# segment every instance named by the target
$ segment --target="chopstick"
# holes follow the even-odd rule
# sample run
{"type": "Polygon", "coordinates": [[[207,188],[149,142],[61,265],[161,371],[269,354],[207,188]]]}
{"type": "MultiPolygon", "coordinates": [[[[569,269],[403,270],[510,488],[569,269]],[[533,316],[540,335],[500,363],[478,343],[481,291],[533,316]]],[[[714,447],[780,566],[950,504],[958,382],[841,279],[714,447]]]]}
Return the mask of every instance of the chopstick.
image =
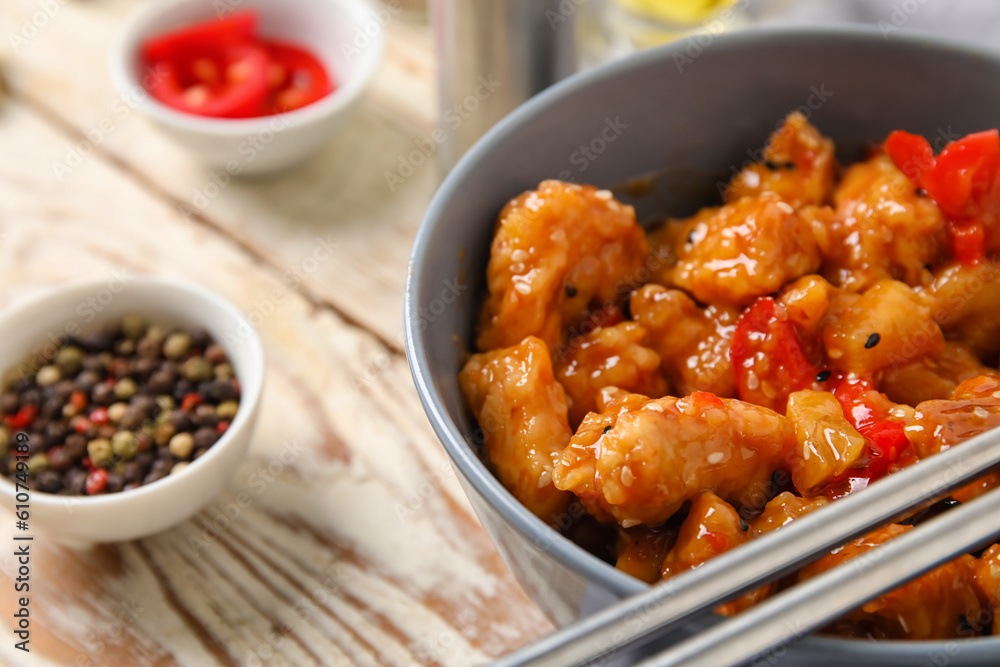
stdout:
{"type": "Polygon", "coordinates": [[[560,630],[493,663],[494,667],[568,667],[587,663],[597,656],[607,657],[660,636],[722,604],[796,570],[878,526],[905,516],[912,509],[942,496],[1000,465],[1000,428],[979,435],[875,483],[861,491],[838,500],[771,533],[710,560],[698,568],[654,586],[560,630]]]}
{"type": "Polygon", "coordinates": [[[866,602],[903,584],[965,552],[984,546],[1000,534],[1000,488],[949,511],[862,555],[784,592],[640,663],[637,667],[674,667],[696,664],[700,667],[732,667],[746,662],[771,664],[770,657],[778,658],[781,650],[818,628],[857,608],[866,602]]]}

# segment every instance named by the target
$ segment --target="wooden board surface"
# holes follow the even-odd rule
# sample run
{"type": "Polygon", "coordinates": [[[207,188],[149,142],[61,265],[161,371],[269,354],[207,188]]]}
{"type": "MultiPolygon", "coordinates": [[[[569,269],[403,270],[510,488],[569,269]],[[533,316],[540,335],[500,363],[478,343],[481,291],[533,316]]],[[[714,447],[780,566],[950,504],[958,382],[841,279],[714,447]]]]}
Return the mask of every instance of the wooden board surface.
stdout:
{"type": "MultiPolygon", "coordinates": [[[[402,290],[411,239],[438,179],[430,164],[391,192],[382,174],[434,127],[433,67],[427,30],[404,16],[389,26],[386,59],[360,113],[318,155],[302,167],[275,178],[233,182],[206,206],[198,206],[194,194],[212,175],[135,113],[114,115],[116,96],[106,76],[106,55],[117,26],[138,3],[124,0],[53,0],[54,12],[25,44],[0,39],[0,53],[10,93],[0,105],[0,307],[53,283],[121,271],[185,278],[215,289],[246,312],[264,308],[273,289],[285,294],[260,326],[270,373],[250,454],[225,493],[184,525],[138,542],[79,549],[36,537],[32,576],[33,635],[29,659],[14,649],[10,623],[0,624],[0,659],[12,665],[467,665],[481,663],[551,629],[518,587],[479,526],[418,403],[400,347],[402,290]],[[321,245],[332,252],[295,290],[286,289],[281,278],[321,245]],[[66,174],[57,169],[109,117],[113,128],[66,174]],[[241,491],[252,500],[242,508],[235,501],[241,491]]],[[[0,35],[18,34],[46,2],[9,0],[0,16],[0,35]]],[[[0,614],[13,613],[13,556],[0,556],[0,614]]],[[[10,544],[11,508],[1,508],[0,540],[10,544]]]]}

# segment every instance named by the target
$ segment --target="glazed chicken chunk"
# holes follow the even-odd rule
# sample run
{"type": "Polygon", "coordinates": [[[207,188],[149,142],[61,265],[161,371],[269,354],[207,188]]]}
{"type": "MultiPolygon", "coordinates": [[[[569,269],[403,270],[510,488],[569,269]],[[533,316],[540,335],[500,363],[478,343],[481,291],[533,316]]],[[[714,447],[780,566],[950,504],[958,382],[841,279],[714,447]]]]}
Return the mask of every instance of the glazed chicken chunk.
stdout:
{"type": "Polygon", "coordinates": [[[553,487],[552,474],[554,464],[568,443],[572,433],[568,425],[565,392],[555,379],[548,350],[542,341],[531,336],[515,346],[473,356],[464,367],[459,378],[462,391],[480,426],[485,451],[499,478],[510,491],[535,514],[544,520],[553,522],[566,509],[570,495],[553,487]]]}
{"type": "Polygon", "coordinates": [[[528,336],[538,336],[553,352],[557,345],[567,339],[571,329],[579,326],[591,308],[623,302],[633,287],[648,279],[648,247],[642,228],[637,225],[633,208],[616,202],[609,191],[557,181],[545,181],[535,190],[527,192],[508,203],[501,213],[492,245],[487,272],[488,297],[481,311],[477,346],[480,352],[515,345],[528,336]]]}
{"type": "Polygon", "coordinates": [[[686,397],[654,399],[633,395],[608,400],[608,393],[602,394],[602,414],[588,414],[555,467],[555,487],[575,493],[592,515],[612,518],[625,527],[640,524],[654,525],[669,519],[685,502],[708,490],[737,505],[747,505],[769,487],[772,472],[781,466],[794,447],[794,431],[788,419],[771,411],[733,399],[721,399],[700,391],[686,397]]]}

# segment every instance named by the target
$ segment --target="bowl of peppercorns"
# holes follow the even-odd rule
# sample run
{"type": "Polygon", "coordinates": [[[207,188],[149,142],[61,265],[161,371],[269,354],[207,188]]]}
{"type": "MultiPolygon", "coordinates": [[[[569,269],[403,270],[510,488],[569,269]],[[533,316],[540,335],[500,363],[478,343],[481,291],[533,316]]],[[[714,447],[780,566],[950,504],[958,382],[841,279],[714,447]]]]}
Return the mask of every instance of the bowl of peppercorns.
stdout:
{"type": "Polygon", "coordinates": [[[263,352],[254,328],[237,308],[213,292],[191,284],[150,277],[131,277],[117,273],[113,278],[65,284],[0,311],[0,471],[0,492],[30,529],[41,528],[62,542],[91,543],[129,540],[158,532],[189,517],[219,493],[245,456],[257,414],[264,373],[263,352]]]}

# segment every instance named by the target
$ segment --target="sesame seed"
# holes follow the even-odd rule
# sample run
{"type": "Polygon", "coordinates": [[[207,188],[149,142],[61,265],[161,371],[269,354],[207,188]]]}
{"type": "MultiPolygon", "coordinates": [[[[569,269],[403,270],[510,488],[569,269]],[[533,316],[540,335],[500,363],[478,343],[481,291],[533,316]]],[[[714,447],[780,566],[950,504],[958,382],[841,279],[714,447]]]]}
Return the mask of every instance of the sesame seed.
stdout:
{"type": "Polygon", "coordinates": [[[725,457],[724,453],[720,452],[713,452],[706,457],[707,462],[714,465],[722,462],[725,457]]]}
{"type": "Polygon", "coordinates": [[[530,294],[532,290],[530,286],[526,283],[522,282],[517,282],[514,286],[515,291],[521,294],[530,294]]]}
{"type": "Polygon", "coordinates": [[[528,259],[529,255],[525,250],[519,248],[514,250],[511,254],[511,260],[515,262],[523,262],[528,259]]]}
{"type": "Polygon", "coordinates": [[[870,349],[874,347],[880,343],[881,337],[879,333],[874,333],[869,336],[864,345],[865,349],[870,349]]]}
{"type": "Polygon", "coordinates": [[[629,467],[623,467],[620,474],[621,484],[626,487],[630,487],[634,481],[635,478],[634,475],[629,467]]]}
{"type": "Polygon", "coordinates": [[[595,198],[607,201],[612,199],[613,195],[611,191],[606,189],[601,189],[603,190],[598,190],[595,194],[595,198]]]}
{"type": "Polygon", "coordinates": [[[608,426],[605,426],[602,432],[602,435],[607,434],[612,428],[612,426],[610,425],[606,425],[608,426]]]}
{"type": "Polygon", "coordinates": [[[832,375],[832,371],[827,369],[828,370],[823,370],[818,372],[816,376],[816,382],[821,383],[825,382],[830,379],[831,375],[832,375]]]}

